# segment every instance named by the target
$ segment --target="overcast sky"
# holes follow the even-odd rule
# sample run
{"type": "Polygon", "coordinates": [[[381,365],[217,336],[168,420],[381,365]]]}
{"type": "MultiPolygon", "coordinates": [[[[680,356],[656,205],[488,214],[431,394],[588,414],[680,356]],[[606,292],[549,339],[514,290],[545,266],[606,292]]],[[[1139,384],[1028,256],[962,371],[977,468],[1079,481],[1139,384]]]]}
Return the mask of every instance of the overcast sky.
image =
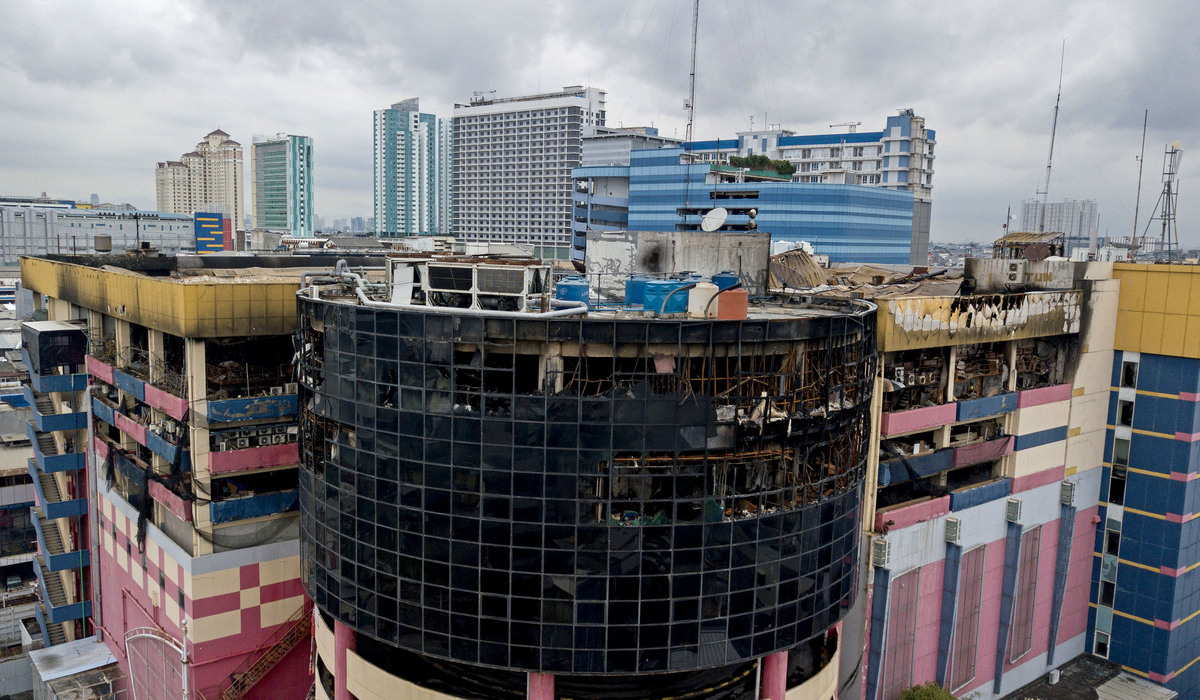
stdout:
{"type": "MultiPolygon", "coordinates": [[[[0,1],[0,192],[112,201],[154,208],[154,162],[178,158],[217,126],[248,147],[254,134],[289,132],[314,138],[316,212],[328,219],[372,214],[372,111],[407,97],[420,97],[422,110],[449,117],[454,102],[467,102],[476,89],[507,97],[587,83],[608,91],[608,121],[613,127],[652,124],[669,136],[684,133],[692,4],[686,0],[638,0],[634,2],[405,2],[174,0],[168,3],[0,1]]],[[[1067,54],[1049,198],[1094,198],[1099,204],[1101,232],[1129,236],[1133,222],[1143,110],[1149,110],[1141,225],[1159,197],[1163,146],[1179,140],[1185,150],[1180,178],[1179,231],[1184,246],[1200,245],[1200,182],[1200,53],[1196,49],[1200,2],[1135,2],[784,2],[777,0],[704,0],[700,13],[695,135],[701,139],[731,136],[737,131],[774,122],[800,133],[829,133],[831,123],[861,120],[863,132],[881,130],[887,116],[911,106],[937,134],[931,238],[936,241],[990,240],[999,234],[1006,208],[1034,195],[1044,177],[1062,42],[1067,54]]]]}

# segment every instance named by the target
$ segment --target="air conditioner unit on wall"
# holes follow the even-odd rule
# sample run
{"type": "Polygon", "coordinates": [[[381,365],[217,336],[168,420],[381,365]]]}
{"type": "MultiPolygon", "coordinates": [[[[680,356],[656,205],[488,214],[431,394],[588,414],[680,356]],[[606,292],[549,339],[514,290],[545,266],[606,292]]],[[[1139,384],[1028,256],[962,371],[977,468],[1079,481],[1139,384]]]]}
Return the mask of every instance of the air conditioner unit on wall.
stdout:
{"type": "Polygon", "coordinates": [[[961,519],[951,516],[946,518],[945,527],[945,541],[949,543],[959,544],[961,537],[961,519]]]}
{"type": "Polygon", "coordinates": [[[1014,498],[1009,498],[1006,502],[1006,509],[1005,516],[1007,522],[1014,523],[1019,523],[1021,519],[1022,502],[1018,499],[1014,498]]]}
{"type": "Polygon", "coordinates": [[[1060,486],[1060,501],[1062,505],[1069,506],[1073,506],[1075,491],[1075,482],[1069,481],[1063,481],[1060,486]]]}
{"type": "Polygon", "coordinates": [[[881,568],[888,568],[890,561],[890,543],[885,539],[881,538],[877,538],[872,541],[871,555],[872,561],[872,565],[881,568]]]}

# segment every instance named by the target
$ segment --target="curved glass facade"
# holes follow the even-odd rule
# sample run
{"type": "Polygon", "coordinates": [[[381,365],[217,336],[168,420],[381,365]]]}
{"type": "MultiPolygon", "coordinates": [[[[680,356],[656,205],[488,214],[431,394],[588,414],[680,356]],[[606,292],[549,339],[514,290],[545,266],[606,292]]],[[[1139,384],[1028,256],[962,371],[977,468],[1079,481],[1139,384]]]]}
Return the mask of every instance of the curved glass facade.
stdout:
{"type": "Polygon", "coordinates": [[[307,592],[324,611],[360,634],[422,655],[497,668],[567,674],[683,671],[727,666],[783,650],[823,633],[840,619],[854,597],[861,496],[875,356],[875,307],[862,302],[773,306],[744,321],[588,317],[552,320],[451,315],[437,310],[385,308],[300,296],[297,342],[300,349],[302,568],[307,592]]]}

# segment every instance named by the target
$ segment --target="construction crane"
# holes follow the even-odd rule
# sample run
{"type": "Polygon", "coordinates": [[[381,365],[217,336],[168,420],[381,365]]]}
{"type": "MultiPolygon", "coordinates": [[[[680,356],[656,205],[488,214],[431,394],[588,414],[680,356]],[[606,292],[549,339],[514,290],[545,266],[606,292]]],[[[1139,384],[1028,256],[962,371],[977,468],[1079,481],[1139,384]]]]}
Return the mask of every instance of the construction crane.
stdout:
{"type": "Polygon", "coordinates": [[[848,121],[829,125],[830,128],[846,127],[849,134],[850,133],[856,133],[856,127],[863,123],[860,121],[848,121]]]}
{"type": "Polygon", "coordinates": [[[1045,228],[1045,220],[1050,179],[1057,122],[1061,98],[1061,91],[1063,68],[1065,57],[1065,41],[1064,39],[1060,61],[1060,72],[1058,84],[1058,91],[1054,111],[1045,180],[1045,188],[1035,193],[1041,195],[1042,199],[1039,217],[1039,232],[1043,232],[1045,228]]]}

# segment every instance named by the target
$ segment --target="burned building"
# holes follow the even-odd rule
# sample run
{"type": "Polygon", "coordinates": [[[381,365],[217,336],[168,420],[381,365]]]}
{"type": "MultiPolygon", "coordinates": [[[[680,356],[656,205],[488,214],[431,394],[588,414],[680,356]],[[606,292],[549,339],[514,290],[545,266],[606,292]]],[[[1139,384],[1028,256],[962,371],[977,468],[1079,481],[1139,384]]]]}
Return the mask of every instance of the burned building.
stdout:
{"type": "Polygon", "coordinates": [[[548,268],[532,262],[410,257],[389,259],[388,283],[372,283],[346,266],[309,279],[298,295],[301,575],[316,606],[317,697],[625,697],[750,698],[803,686],[815,698],[836,691],[839,622],[854,601],[877,350],[875,306],[863,301],[776,295],[725,314],[724,293],[688,312],[670,304],[555,299],[548,268]]]}

